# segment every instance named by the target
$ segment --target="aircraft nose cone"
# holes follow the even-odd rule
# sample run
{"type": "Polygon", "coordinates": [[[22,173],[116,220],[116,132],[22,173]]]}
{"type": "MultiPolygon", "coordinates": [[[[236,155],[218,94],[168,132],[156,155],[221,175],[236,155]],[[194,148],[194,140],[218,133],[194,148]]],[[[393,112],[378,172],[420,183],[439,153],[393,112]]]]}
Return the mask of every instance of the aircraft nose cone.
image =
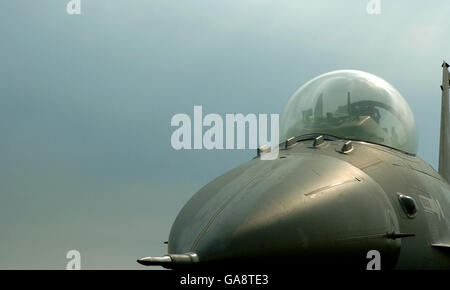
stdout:
{"type": "Polygon", "coordinates": [[[299,154],[288,158],[270,161],[253,160],[223,175],[204,187],[187,203],[178,216],[172,228],[169,240],[169,253],[196,252],[201,262],[228,261],[252,261],[299,260],[309,263],[313,261],[342,262],[348,265],[352,261],[364,268],[367,262],[366,255],[369,250],[379,250],[386,266],[393,266],[398,258],[400,241],[390,239],[385,235],[398,230],[398,222],[395,217],[394,210],[381,187],[366,174],[357,168],[341,160],[321,155],[299,154]]]}

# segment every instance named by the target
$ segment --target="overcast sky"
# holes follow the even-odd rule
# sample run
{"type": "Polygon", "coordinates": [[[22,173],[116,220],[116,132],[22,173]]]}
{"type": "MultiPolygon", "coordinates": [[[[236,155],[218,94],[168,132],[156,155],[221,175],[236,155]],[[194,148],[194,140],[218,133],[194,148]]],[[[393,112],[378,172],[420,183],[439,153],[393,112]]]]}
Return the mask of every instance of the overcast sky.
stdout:
{"type": "Polygon", "coordinates": [[[193,105],[202,105],[204,113],[280,113],[294,91],[305,82],[320,74],[337,69],[358,69],[380,76],[396,87],[409,103],[418,123],[419,141],[419,156],[437,168],[440,113],[441,64],[443,59],[450,60],[450,2],[446,1],[381,0],[381,15],[369,15],[366,10],[367,0],[315,1],[287,0],[191,0],[183,1],[161,0],[81,0],[81,15],[67,15],[65,6],[70,0],[1,0],[0,8],[0,268],[64,269],[67,262],[66,253],[72,249],[80,250],[82,269],[112,268],[142,269],[134,260],[142,256],[166,254],[165,244],[172,222],[184,203],[205,183],[255,155],[249,150],[175,151],[169,143],[173,129],[169,122],[175,113],[193,114],[193,105]]]}

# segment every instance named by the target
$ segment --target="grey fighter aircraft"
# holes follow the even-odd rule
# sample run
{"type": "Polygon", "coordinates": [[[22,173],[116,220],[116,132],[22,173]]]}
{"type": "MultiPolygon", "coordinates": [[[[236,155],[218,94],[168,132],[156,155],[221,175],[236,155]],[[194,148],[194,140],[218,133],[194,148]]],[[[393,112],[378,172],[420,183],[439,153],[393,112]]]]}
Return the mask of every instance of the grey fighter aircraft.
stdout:
{"type": "Polygon", "coordinates": [[[137,261],[144,265],[155,265],[170,268],[221,265],[242,265],[247,264],[280,266],[290,263],[300,266],[316,265],[320,267],[332,265],[365,269],[368,263],[368,253],[376,251],[380,256],[381,269],[450,269],[450,160],[449,79],[448,64],[444,62],[443,67],[441,128],[438,172],[417,156],[417,135],[414,117],[407,103],[398,91],[384,80],[371,74],[353,70],[334,71],[316,77],[298,89],[290,99],[281,116],[279,157],[275,160],[261,160],[258,156],[217,178],[198,191],[181,210],[172,226],[168,242],[168,254],[158,257],[145,257],[137,261]]]}

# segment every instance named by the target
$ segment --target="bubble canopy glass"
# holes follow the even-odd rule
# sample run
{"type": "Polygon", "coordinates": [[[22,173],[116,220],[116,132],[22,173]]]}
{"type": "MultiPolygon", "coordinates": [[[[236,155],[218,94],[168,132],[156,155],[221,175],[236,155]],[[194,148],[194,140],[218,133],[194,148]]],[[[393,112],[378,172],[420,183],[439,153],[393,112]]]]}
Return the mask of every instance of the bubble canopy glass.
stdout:
{"type": "Polygon", "coordinates": [[[290,99],[285,107],[281,116],[280,127],[280,133],[281,141],[294,137],[312,134],[320,134],[329,135],[345,139],[363,141],[384,145],[412,154],[417,154],[417,132],[414,117],[407,103],[398,91],[384,80],[374,75],[365,72],[353,70],[340,70],[327,73],[314,78],[298,89],[290,99]]]}

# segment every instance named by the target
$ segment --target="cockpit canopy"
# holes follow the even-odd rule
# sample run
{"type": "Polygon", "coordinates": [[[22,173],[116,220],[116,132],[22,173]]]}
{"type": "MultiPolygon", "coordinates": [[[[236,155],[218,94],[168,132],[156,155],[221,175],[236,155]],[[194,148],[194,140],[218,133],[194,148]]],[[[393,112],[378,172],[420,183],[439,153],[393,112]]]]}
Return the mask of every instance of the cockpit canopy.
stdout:
{"type": "Polygon", "coordinates": [[[320,134],[329,135],[345,139],[364,141],[384,145],[413,154],[417,154],[417,132],[414,117],[407,103],[398,91],[384,80],[374,75],[365,72],[353,70],[338,70],[321,75],[311,80],[297,90],[286,105],[281,116],[280,132],[281,142],[291,137],[297,137],[310,134],[320,134]]]}

